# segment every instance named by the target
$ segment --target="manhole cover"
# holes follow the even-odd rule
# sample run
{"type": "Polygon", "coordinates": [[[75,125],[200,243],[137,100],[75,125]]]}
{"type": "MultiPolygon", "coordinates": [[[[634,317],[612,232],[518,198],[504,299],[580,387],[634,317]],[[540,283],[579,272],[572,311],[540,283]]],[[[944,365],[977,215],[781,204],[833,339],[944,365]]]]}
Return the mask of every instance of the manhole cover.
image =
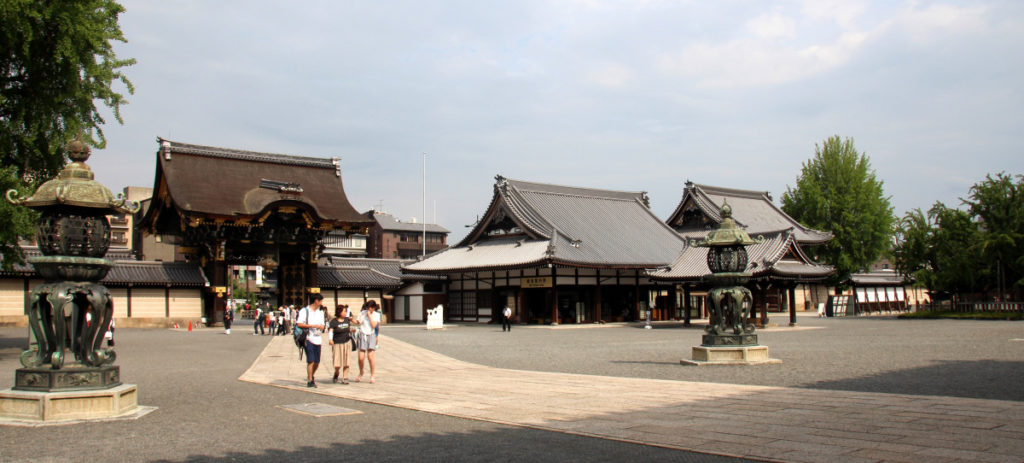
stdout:
{"type": "Polygon", "coordinates": [[[277,407],[297,413],[319,417],[330,416],[336,416],[362,414],[361,411],[320,403],[301,403],[303,404],[280,405],[277,407]]]}

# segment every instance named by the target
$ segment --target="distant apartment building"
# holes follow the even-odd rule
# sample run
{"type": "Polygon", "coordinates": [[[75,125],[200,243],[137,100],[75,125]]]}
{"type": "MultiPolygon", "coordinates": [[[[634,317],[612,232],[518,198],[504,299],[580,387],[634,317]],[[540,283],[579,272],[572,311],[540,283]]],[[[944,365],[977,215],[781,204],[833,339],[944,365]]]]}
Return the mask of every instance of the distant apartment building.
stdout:
{"type": "Polygon", "coordinates": [[[328,257],[350,258],[367,257],[367,242],[368,236],[363,234],[353,234],[342,231],[331,231],[325,237],[323,241],[324,248],[322,252],[323,256],[328,257]]]}
{"type": "Polygon", "coordinates": [[[416,258],[424,253],[424,237],[425,239],[425,252],[428,254],[447,248],[447,236],[450,231],[440,225],[418,223],[415,218],[408,222],[401,221],[392,215],[381,211],[368,211],[366,215],[375,220],[375,224],[371,227],[366,248],[367,257],[374,258],[401,259],[412,259],[416,258]]]}

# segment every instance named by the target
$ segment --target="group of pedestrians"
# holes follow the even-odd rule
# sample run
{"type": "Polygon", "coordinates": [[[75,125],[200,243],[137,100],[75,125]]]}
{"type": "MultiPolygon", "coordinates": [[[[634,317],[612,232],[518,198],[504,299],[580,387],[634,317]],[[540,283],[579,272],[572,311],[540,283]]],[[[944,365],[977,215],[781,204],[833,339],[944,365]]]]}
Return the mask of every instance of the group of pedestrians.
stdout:
{"type": "Polygon", "coordinates": [[[326,334],[332,355],[334,371],[332,382],[348,385],[350,352],[357,351],[359,373],[353,381],[361,382],[365,371],[364,367],[368,362],[369,370],[369,383],[375,383],[375,351],[379,348],[378,337],[381,318],[378,305],[373,299],[365,302],[356,317],[352,317],[346,304],[335,307],[334,316],[328,322],[323,303],[323,296],[319,294],[312,294],[310,305],[298,311],[294,319],[296,327],[308,331],[304,347],[307,364],[307,387],[316,387],[315,374],[320,364],[323,339],[326,334]]]}
{"type": "Polygon", "coordinates": [[[295,310],[294,306],[283,306],[271,312],[266,304],[262,306],[257,306],[254,318],[254,331],[253,335],[284,335],[289,333],[290,320],[294,317],[295,310]]]}

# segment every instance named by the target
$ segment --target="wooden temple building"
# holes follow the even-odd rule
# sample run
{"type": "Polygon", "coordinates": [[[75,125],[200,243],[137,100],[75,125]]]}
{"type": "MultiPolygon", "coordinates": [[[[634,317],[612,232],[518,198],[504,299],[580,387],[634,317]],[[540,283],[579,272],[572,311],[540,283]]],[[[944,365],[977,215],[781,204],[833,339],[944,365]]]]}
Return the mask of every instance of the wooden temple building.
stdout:
{"type": "Polygon", "coordinates": [[[160,138],[152,202],[139,225],[147,234],[161,236],[164,241],[173,241],[190,262],[198,263],[211,286],[203,298],[203,315],[212,323],[222,320],[226,299],[228,265],[262,265],[270,275],[270,304],[303,306],[310,292],[319,292],[321,277],[340,288],[344,286],[317,269],[324,236],[331,231],[366,234],[373,222],[351,206],[343,189],[340,160],[265,153],[180,143],[160,138]]]}
{"type": "Polygon", "coordinates": [[[647,271],[668,265],[684,248],[685,240],[650,211],[646,192],[624,192],[527,182],[497,176],[490,205],[469,234],[456,245],[403,268],[405,274],[427,274],[448,276],[448,292],[445,319],[461,321],[495,321],[505,306],[510,307],[519,323],[555,324],[637,320],[648,307],[649,291],[654,283],[647,275],[647,271]]]}
{"type": "MultiPolygon", "coordinates": [[[[821,244],[831,239],[831,234],[804,227],[774,204],[769,193],[701,185],[687,182],[680,202],[666,222],[688,243],[703,238],[722,221],[721,208],[726,202],[731,207],[733,218],[752,238],[764,240],[747,248],[748,264],[746,272],[751,276],[747,284],[754,294],[754,308],[752,315],[757,313],[761,324],[766,323],[768,311],[789,311],[791,323],[795,323],[795,311],[798,304],[796,289],[802,286],[804,296],[800,302],[820,299],[824,301],[827,291],[820,283],[835,272],[833,267],[816,263],[804,252],[803,247],[821,244]]],[[[699,310],[694,311],[694,302],[701,300],[707,288],[702,278],[709,274],[707,259],[708,248],[689,246],[667,267],[653,271],[649,275],[652,280],[674,285],[658,312],[668,311],[678,318],[682,318],[688,322],[692,316],[701,316],[699,310]],[[680,290],[683,298],[677,298],[680,290]]]]}

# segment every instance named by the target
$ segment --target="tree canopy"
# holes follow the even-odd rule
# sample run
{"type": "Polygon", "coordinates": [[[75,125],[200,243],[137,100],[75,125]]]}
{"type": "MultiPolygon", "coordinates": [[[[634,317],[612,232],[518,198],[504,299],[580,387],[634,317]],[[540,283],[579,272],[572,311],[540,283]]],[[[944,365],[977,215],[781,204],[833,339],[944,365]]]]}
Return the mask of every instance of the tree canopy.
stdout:
{"type": "Polygon", "coordinates": [[[938,201],[926,214],[916,209],[910,212],[899,222],[893,254],[897,269],[931,291],[958,294],[971,298],[986,294],[1005,299],[1020,300],[1024,286],[1024,191],[1024,177],[999,173],[973,185],[967,199],[961,199],[967,210],[952,209],[938,201]]]}
{"type": "Polygon", "coordinates": [[[828,138],[820,145],[816,144],[814,157],[804,163],[794,188],[787,187],[781,201],[785,212],[806,226],[833,233],[834,238],[825,244],[810,248],[808,252],[818,261],[832,265],[837,269],[829,284],[840,285],[853,273],[867,268],[890,248],[892,228],[894,219],[889,198],[884,194],[882,181],[877,179],[867,156],[857,151],[852,138],[842,139],[837,135],[828,138]]]}
{"type": "MultiPolygon", "coordinates": [[[[0,162],[5,168],[0,171],[0,184],[7,188],[31,189],[42,180],[52,177],[66,162],[65,145],[78,134],[91,146],[103,149],[105,141],[101,127],[105,122],[96,102],[110,109],[117,121],[121,123],[120,106],[127,101],[113,86],[119,81],[130,95],[135,90],[120,70],[135,63],[133,59],[117,59],[111,42],[125,40],[118,24],[118,17],[125,9],[113,0],[0,0],[0,99],[0,162]]],[[[32,236],[32,212],[0,201],[0,217],[13,219],[13,227],[0,234],[0,250],[5,268],[22,259],[16,244],[18,237],[32,236]]]]}

